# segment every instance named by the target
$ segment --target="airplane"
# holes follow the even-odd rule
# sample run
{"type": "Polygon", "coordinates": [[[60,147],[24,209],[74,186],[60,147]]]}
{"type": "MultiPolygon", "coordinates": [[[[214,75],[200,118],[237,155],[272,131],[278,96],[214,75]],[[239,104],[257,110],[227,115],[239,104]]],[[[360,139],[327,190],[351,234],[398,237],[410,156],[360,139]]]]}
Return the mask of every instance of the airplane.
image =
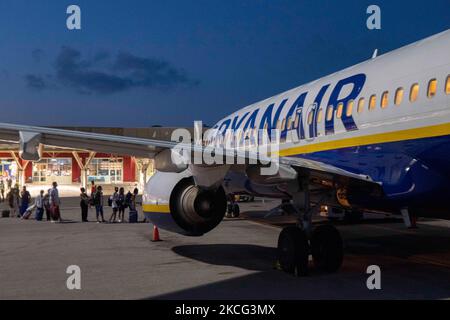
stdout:
{"type": "Polygon", "coordinates": [[[52,128],[0,123],[0,140],[19,144],[21,158],[28,160],[39,160],[44,145],[130,155],[154,159],[156,172],[146,184],[143,193],[143,210],[146,217],[158,227],[190,236],[200,236],[214,229],[222,220],[225,214],[228,194],[241,194],[291,200],[297,214],[298,225],[284,228],[279,235],[277,257],[281,269],[289,273],[308,274],[308,258],[312,255],[314,266],[326,272],[336,272],[342,265],[344,253],[342,237],[337,229],[329,224],[313,227],[312,218],[322,205],[352,210],[364,210],[402,215],[409,226],[416,217],[450,218],[450,211],[445,200],[450,196],[450,29],[425,39],[371,59],[246,107],[222,119],[198,141],[183,143],[192,147],[193,153],[202,151],[221,140],[225,150],[215,156],[227,156],[245,161],[231,164],[184,163],[177,161],[179,141],[165,141],[72,131],[52,128]],[[270,145],[276,143],[278,170],[272,175],[262,175],[262,169],[267,168],[267,163],[257,159],[258,151],[240,149],[239,141],[251,141],[255,131],[279,131],[279,139],[271,140],[270,145]]]}

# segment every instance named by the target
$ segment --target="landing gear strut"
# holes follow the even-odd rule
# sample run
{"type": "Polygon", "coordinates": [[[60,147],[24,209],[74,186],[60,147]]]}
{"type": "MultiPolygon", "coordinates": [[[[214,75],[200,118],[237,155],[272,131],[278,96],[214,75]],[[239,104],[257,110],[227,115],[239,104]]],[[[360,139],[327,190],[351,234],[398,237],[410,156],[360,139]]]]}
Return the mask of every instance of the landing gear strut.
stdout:
{"type": "Polygon", "coordinates": [[[278,241],[278,265],[284,271],[299,276],[303,276],[308,274],[309,264],[309,256],[312,255],[314,266],[318,269],[324,272],[335,272],[341,267],[343,260],[343,242],[339,232],[333,225],[321,225],[312,230],[312,217],[316,210],[318,212],[320,205],[310,208],[309,201],[309,192],[307,184],[303,184],[300,192],[294,195],[294,204],[298,211],[298,221],[297,226],[290,226],[283,229],[280,234],[278,241]]]}

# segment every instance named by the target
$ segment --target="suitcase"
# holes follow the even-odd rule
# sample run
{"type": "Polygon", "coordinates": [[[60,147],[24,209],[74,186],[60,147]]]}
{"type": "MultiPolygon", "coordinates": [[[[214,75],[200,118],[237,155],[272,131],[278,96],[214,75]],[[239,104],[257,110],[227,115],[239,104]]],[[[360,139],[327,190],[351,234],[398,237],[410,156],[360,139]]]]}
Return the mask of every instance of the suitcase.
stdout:
{"type": "Polygon", "coordinates": [[[28,207],[22,217],[24,219],[29,219],[29,218],[33,212],[36,207],[35,205],[32,205],[28,207]]]}
{"type": "Polygon", "coordinates": [[[60,220],[60,211],[58,206],[52,206],[51,209],[51,216],[54,221],[56,221],[60,220]]]}
{"type": "Polygon", "coordinates": [[[137,223],[138,221],[138,212],[135,210],[130,210],[129,213],[129,223],[137,223]]]}
{"type": "Polygon", "coordinates": [[[10,216],[10,210],[3,210],[2,213],[2,218],[6,218],[10,216]]]}

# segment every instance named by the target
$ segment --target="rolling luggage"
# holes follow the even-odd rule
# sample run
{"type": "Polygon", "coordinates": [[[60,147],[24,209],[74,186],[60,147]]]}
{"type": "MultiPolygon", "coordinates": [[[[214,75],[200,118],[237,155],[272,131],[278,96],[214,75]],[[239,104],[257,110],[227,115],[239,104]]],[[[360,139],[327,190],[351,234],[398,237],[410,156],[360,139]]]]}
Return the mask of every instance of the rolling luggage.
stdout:
{"type": "Polygon", "coordinates": [[[52,206],[51,209],[51,216],[54,221],[59,221],[60,219],[60,213],[59,206],[52,206]]]}
{"type": "Polygon", "coordinates": [[[35,205],[30,205],[32,206],[27,207],[22,217],[24,219],[28,219],[31,215],[36,207],[35,205]]]}
{"type": "Polygon", "coordinates": [[[137,223],[138,221],[138,212],[135,210],[130,210],[129,213],[129,223],[137,223]]]}

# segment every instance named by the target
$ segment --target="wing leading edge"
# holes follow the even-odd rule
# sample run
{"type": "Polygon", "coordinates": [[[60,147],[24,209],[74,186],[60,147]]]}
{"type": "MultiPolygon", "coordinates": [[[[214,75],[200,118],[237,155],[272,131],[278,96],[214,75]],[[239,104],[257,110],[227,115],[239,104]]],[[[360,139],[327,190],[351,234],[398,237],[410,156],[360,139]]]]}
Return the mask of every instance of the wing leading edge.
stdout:
{"type": "MultiPolygon", "coordinates": [[[[38,137],[40,144],[55,147],[118,154],[125,154],[138,157],[153,158],[159,153],[168,149],[173,149],[180,146],[177,142],[152,139],[148,139],[106,134],[68,130],[34,126],[28,126],[4,123],[0,123],[0,140],[12,143],[20,143],[24,136],[38,137]]],[[[321,162],[295,157],[281,157],[279,161],[281,165],[289,166],[298,169],[327,173],[336,176],[344,177],[362,181],[371,184],[379,184],[372,181],[370,177],[365,175],[359,175],[321,162]]],[[[254,160],[257,159],[266,161],[271,160],[255,153],[225,149],[222,156],[244,159],[246,164],[250,159],[254,160]]],[[[189,145],[194,152],[203,152],[205,147],[195,145],[189,145]]]]}

